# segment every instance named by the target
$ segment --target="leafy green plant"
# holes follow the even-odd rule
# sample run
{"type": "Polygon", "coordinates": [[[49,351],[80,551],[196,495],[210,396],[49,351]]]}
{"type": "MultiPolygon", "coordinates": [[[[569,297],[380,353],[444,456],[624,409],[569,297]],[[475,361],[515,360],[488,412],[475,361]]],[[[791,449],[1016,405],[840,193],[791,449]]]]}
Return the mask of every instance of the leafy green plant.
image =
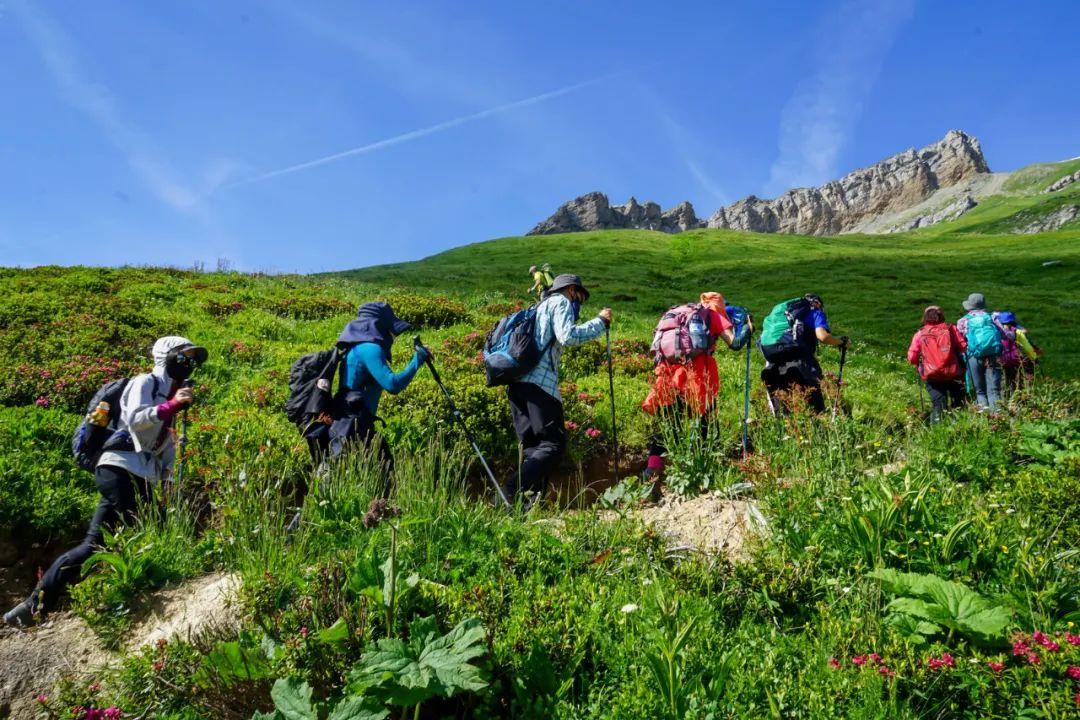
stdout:
{"type": "Polygon", "coordinates": [[[984,645],[1001,644],[1004,639],[1002,634],[1012,618],[1008,608],[994,604],[963,584],[945,580],[934,575],[901,572],[883,567],[869,573],[868,577],[880,580],[883,590],[898,596],[887,605],[891,621],[899,631],[918,644],[925,642],[927,637],[939,633],[958,634],[971,641],[984,645]]]}

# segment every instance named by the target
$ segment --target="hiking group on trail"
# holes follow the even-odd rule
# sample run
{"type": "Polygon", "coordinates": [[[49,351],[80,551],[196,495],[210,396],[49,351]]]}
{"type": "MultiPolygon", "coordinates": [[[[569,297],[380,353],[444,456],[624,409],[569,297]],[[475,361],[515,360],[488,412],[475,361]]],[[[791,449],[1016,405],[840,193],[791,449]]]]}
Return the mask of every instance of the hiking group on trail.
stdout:
{"type": "MultiPolygon", "coordinates": [[[[421,365],[427,364],[504,506],[530,508],[543,498],[549,477],[567,454],[566,424],[559,384],[562,349],[606,336],[613,435],[616,427],[610,339],[613,311],[605,306],[592,319],[579,320],[590,294],[580,276],[572,274],[551,275],[550,265],[529,268],[540,300],[499,320],[486,337],[482,355],[487,386],[505,386],[520,453],[515,471],[498,481],[418,336],[413,338],[414,355],[399,373],[391,368],[394,340],[413,328],[384,301],[363,303],[331,349],[304,355],[291,367],[286,413],[307,443],[314,477],[320,477],[349,447],[367,447],[376,453],[384,474],[383,498],[393,493],[394,456],[378,429],[378,408],[383,392],[400,393],[412,383],[421,365]]],[[[55,608],[65,586],[79,579],[84,562],[101,546],[105,532],[134,521],[140,509],[148,508],[156,487],[167,495],[172,478],[182,478],[182,462],[178,461],[174,423],[195,400],[188,377],[207,360],[208,352],[182,336],[166,336],[153,343],[151,372],[107,383],[94,397],[71,445],[77,466],[92,472],[101,497],[82,542],[56,559],[42,575],[28,598],[3,615],[7,625],[26,626],[55,608]]],[[[1002,400],[1002,385],[1011,392],[1033,379],[1040,351],[1011,311],[987,312],[984,295],[974,292],[962,303],[966,314],[950,325],[941,306],[928,306],[906,354],[931,398],[930,422],[940,421],[945,411],[965,404],[969,383],[979,409],[995,413],[1002,400]]],[[[703,441],[722,383],[714,354],[720,340],[733,351],[746,350],[743,422],[743,453],[749,452],[750,360],[754,323],[748,308],[727,303],[719,292],[704,291],[695,302],[674,306],[663,314],[655,329],[651,349],[654,365],[650,389],[640,407],[651,416],[665,416],[674,435],[695,431],[703,441]]],[[[760,375],[773,416],[798,412],[803,404],[815,414],[824,414],[823,373],[816,356],[819,343],[838,347],[841,354],[833,414],[837,412],[849,337],[833,335],[820,295],[809,293],[776,304],[763,321],[757,345],[766,362],[760,375]]],[[[667,450],[659,433],[650,439],[645,477],[657,492],[667,450]]],[[[614,469],[618,476],[618,443],[613,436],[614,469]]]]}

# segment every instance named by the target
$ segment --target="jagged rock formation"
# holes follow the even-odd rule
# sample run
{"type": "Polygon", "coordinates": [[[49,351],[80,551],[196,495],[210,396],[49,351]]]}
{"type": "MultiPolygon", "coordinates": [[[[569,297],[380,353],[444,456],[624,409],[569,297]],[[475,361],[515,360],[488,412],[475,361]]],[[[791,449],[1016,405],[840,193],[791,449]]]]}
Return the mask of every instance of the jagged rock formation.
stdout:
{"type": "Polygon", "coordinates": [[[1080,181],[1080,169],[1072,174],[1061,178],[1056,181],[1043,191],[1043,193],[1051,193],[1059,191],[1072,184],[1080,181]]]}
{"type": "Polygon", "coordinates": [[[965,133],[955,130],[949,132],[942,140],[919,150],[910,149],[817,188],[802,188],[791,190],[772,200],[764,200],[751,196],[716,212],[708,221],[709,228],[727,228],[752,231],[820,235],[838,234],[853,228],[870,217],[893,213],[916,204],[939,189],[953,185],[977,173],[990,172],[978,141],[965,133]]]}
{"type": "Polygon", "coordinates": [[[603,229],[643,229],[674,233],[705,226],[704,222],[698,219],[690,202],[684,202],[664,212],[658,204],[650,201],[640,204],[632,197],[624,205],[610,205],[606,195],[599,192],[591,192],[562,205],[553,215],[530,230],[527,235],[566,233],[603,229]]]}
{"type": "MultiPolygon", "coordinates": [[[[1065,205],[1052,212],[1048,213],[1012,230],[1012,234],[1029,234],[1054,231],[1075,220],[1080,214],[1080,205],[1065,205]]],[[[1022,212],[1017,217],[1021,220],[1022,212]]]]}
{"type": "Polygon", "coordinates": [[[936,212],[925,215],[920,215],[891,228],[887,232],[891,233],[908,231],[955,219],[969,210],[977,206],[977,201],[968,194],[961,198],[952,202],[936,212]]]}
{"type": "MultiPolygon", "coordinates": [[[[603,229],[636,228],[675,233],[700,227],[727,228],[759,232],[828,235],[856,230],[877,218],[901,212],[918,204],[940,189],[950,187],[989,170],[977,138],[953,129],[940,141],[918,150],[910,149],[817,188],[793,189],[770,201],[751,196],[718,210],[704,223],[696,215],[690,203],[685,202],[665,212],[654,202],[639,204],[633,197],[624,205],[610,205],[607,196],[599,192],[588,193],[563,205],[550,217],[534,227],[528,235],[567,233],[603,229]]],[[[974,206],[975,200],[968,198],[931,215],[915,218],[917,228],[956,217],[974,206]]]]}

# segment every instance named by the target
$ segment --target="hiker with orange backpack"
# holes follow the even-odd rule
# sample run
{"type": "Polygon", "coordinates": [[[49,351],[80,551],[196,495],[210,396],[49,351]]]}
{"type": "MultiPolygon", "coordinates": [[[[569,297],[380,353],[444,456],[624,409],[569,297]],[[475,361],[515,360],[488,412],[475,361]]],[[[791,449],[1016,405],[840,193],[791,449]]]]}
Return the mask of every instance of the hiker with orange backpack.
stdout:
{"type": "MultiPolygon", "coordinates": [[[[665,313],[655,331],[652,349],[656,364],[652,386],[642,405],[644,411],[655,416],[662,408],[675,407],[676,423],[695,416],[700,424],[702,438],[706,432],[708,417],[719,391],[720,381],[716,362],[713,356],[718,340],[722,339],[732,350],[743,348],[754,329],[749,317],[737,332],[726,311],[724,297],[718,292],[705,292],[699,298],[700,302],[673,307],[665,313]]],[[[664,466],[663,455],[667,452],[658,436],[650,441],[646,478],[652,478],[660,473],[664,466]]]]}
{"type": "Polygon", "coordinates": [[[1002,349],[1001,334],[986,307],[985,296],[981,293],[972,293],[962,304],[967,313],[956,322],[959,333],[965,337],[967,344],[966,359],[968,376],[974,389],[979,409],[994,412],[1001,397],[1001,380],[1002,376],[1001,357],[1002,349]]]}
{"type": "Polygon", "coordinates": [[[963,380],[965,373],[964,354],[968,347],[966,338],[955,326],[946,323],[943,309],[935,304],[926,308],[922,316],[923,326],[913,336],[907,355],[909,363],[916,366],[919,376],[925,384],[932,403],[930,422],[939,422],[946,407],[955,408],[962,406],[965,399],[965,389],[963,380]]]}

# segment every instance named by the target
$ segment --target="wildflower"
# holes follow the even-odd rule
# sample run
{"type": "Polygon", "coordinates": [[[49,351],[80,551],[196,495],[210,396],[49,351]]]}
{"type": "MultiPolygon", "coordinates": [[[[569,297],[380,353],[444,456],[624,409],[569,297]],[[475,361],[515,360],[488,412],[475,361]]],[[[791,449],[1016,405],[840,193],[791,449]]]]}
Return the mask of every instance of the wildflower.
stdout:
{"type": "Polygon", "coordinates": [[[1074,703],[1080,705],[1080,693],[1079,693],[1074,696],[1074,703]]]}
{"type": "Polygon", "coordinates": [[[868,657],[860,655],[861,656],[852,656],[851,661],[854,665],[861,666],[865,664],[868,657]]]}
{"type": "MultiPolygon", "coordinates": [[[[156,647],[160,650],[164,650],[169,642],[165,639],[161,638],[156,641],[156,647]]],[[[269,571],[265,575],[270,576],[269,571]]]]}
{"type": "Polygon", "coordinates": [[[931,669],[935,671],[940,670],[944,663],[943,661],[937,658],[930,657],[927,659],[927,663],[931,669]]]}
{"type": "Polygon", "coordinates": [[[43,395],[38,397],[35,402],[37,406],[44,407],[48,407],[50,403],[48,397],[43,395]]]}
{"type": "Polygon", "coordinates": [[[883,675],[887,677],[896,677],[896,672],[883,665],[878,668],[878,672],[883,675]]]}
{"type": "Polygon", "coordinates": [[[1030,652],[1026,654],[1026,658],[1030,664],[1035,665],[1040,665],[1041,661],[1040,657],[1034,652],[1030,652]]]}
{"type": "Polygon", "coordinates": [[[369,505],[368,511],[363,517],[362,522],[365,529],[371,529],[378,525],[384,518],[395,517],[401,514],[400,508],[389,505],[386,499],[378,498],[371,501],[369,505]]]}
{"type": "Polygon", "coordinates": [[[583,392],[578,393],[577,397],[581,401],[586,402],[584,401],[588,401],[589,397],[590,397],[588,393],[583,391],[583,392]]]}
{"type": "Polygon", "coordinates": [[[881,656],[875,652],[869,655],[869,659],[876,664],[880,664],[882,660],[881,656]]]}
{"type": "Polygon", "coordinates": [[[987,663],[988,668],[995,673],[999,673],[1005,668],[1003,663],[991,661],[987,663]]]}
{"type": "Polygon", "coordinates": [[[941,659],[943,663],[947,666],[951,668],[955,665],[953,656],[946,652],[942,655],[941,659]]]}
{"type": "Polygon", "coordinates": [[[1024,655],[1028,653],[1030,649],[1026,642],[1022,640],[1017,640],[1013,646],[1013,656],[1019,656],[1024,655]]]}
{"type": "Polygon", "coordinates": [[[1080,680],[1080,667],[1070,665],[1066,671],[1066,675],[1070,678],[1076,680],[1080,680]]]}
{"type": "Polygon", "coordinates": [[[115,706],[110,706],[103,711],[103,718],[106,720],[118,720],[121,718],[122,714],[121,710],[115,706]]]}
{"type": "Polygon", "coordinates": [[[164,669],[165,663],[159,660],[160,661],[155,661],[152,665],[152,667],[155,672],[160,672],[164,669]]]}
{"type": "Polygon", "coordinates": [[[39,694],[35,697],[35,701],[40,704],[44,704],[48,701],[48,697],[43,694],[39,694]]]}
{"type": "Polygon", "coordinates": [[[1074,646],[1080,645],[1080,635],[1076,635],[1071,633],[1066,633],[1065,636],[1066,641],[1069,645],[1074,646]]]}
{"type": "Polygon", "coordinates": [[[309,636],[310,632],[308,628],[306,626],[302,626],[299,630],[299,634],[305,639],[309,636]]]}
{"type": "Polygon", "coordinates": [[[838,669],[842,666],[835,656],[831,656],[828,660],[828,665],[833,669],[838,669]]]}
{"type": "Polygon", "coordinates": [[[99,692],[101,689],[101,684],[98,682],[92,682],[88,687],[88,691],[93,694],[99,692]]]}
{"type": "Polygon", "coordinates": [[[1035,630],[1032,635],[1032,640],[1036,643],[1044,646],[1049,639],[1047,635],[1041,631],[1035,630]]]}
{"type": "Polygon", "coordinates": [[[627,614],[634,612],[638,609],[638,605],[633,603],[628,603],[621,607],[620,610],[622,613],[627,614]]]}
{"type": "Polygon", "coordinates": [[[576,430],[579,426],[577,422],[571,421],[566,421],[565,426],[568,430],[576,430]]]}

